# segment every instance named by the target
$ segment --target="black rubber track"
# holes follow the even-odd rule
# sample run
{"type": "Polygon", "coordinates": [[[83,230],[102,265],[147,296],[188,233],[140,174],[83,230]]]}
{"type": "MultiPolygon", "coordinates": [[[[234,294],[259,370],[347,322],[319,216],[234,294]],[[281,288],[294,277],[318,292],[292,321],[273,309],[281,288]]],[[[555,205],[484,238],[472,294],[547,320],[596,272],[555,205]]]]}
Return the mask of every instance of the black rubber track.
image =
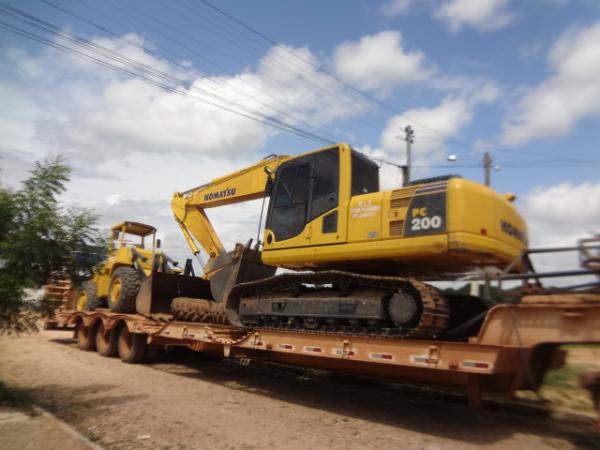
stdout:
{"type": "MultiPolygon", "coordinates": [[[[340,332],[366,336],[389,335],[406,338],[434,338],[446,331],[449,317],[449,310],[447,302],[442,293],[434,287],[411,278],[355,274],[348,272],[331,270],[314,273],[286,273],[256,281],[241,283],[234,286],[228,296],[226,306],[227,318],[231,324],[248,328],[272,328],[267,325],[245,325],[238,314],[241,298],[250,298],[280,292],[290,292],[297,283],[316,285],[333,285],[343,283],[351,285],[374,288],[392,292],[397,291],[409,293],[420,299],[423,306],[423,311],[418,323],[412,328],[406,329],[384,327],[366,328],[349,328],[337,325],[317,330],[319,332],[336,334],[340,332]]],[[[300,326],[301,331],[312,331],[300,326]]]]}

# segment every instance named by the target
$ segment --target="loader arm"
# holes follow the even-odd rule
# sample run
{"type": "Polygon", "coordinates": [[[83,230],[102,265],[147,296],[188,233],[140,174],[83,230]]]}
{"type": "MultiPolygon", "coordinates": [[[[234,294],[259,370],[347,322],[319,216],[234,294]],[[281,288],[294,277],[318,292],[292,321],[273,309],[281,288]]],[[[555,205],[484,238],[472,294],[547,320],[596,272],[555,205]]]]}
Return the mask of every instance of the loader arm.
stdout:
{"type": "Polygon", "coordinates": [[[215,179],[208,183],[181,193],[177,192],[172,196],[171,207],[175,217],[190,248],[195,255],[199,255],[200,247],[206,251],[210,258],[215,258],[225,253],[224,246],[206,214],[205,209],[237,203],[262,198],[267,195],[267,184],[273,172],[284,162],[291,158],[284,155],[272,155],[249,167],[215,179]]]}

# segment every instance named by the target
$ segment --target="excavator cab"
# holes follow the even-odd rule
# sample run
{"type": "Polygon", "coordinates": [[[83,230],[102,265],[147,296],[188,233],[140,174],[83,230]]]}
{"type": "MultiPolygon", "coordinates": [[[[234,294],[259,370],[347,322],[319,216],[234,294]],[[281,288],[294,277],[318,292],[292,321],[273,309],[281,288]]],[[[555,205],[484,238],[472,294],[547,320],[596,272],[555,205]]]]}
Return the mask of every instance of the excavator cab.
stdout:
{"type": "Polygon", "coordinates": [[[377,192],[379,191],[379,169],[377,165],[359,153],[343,147],[335,147],[310,153],[284,162],[278,169],[275,176],[270,205],[265,228],[264,247],[266,251],[290,247],[300,247],[344,243],[347,239],[347,218],[345,212],[349,197],[377,192]]]}

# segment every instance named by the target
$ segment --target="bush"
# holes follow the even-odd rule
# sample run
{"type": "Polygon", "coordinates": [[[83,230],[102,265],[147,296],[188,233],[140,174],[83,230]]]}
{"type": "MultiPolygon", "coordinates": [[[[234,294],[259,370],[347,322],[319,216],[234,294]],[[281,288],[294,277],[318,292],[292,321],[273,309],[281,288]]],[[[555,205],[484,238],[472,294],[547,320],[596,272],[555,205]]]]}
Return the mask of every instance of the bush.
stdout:
{"type": "Polygon", "coordinates": [[[40,289],[54,272],[63,272],[76,285],[91,276],[95,259],[88,256],[105,254],[106,243],[96,228],[97,217],[90,210],[63,209],[57,199],[66,189],[65,185],[69,181],[71,170],[59,157],[53,160],[36,163],[29,178],[24,181],[20,190],[16,191],[0,188],[0,332],[28,332],[36,330],[36,303],[27,300],[26,289],[40,289]]]}

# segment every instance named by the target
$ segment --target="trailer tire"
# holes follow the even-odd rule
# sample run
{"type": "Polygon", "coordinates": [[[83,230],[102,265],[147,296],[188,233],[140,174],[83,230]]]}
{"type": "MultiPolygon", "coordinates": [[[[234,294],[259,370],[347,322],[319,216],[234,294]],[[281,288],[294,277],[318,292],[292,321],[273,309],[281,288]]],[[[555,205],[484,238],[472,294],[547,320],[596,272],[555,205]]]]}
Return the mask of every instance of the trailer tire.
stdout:
{"type": "Polygon", "coordinates": [[[171,311],[175,319],[192,322],[198,322],[225,323],[226,319],[224,311],[225,302],[216,303],[208,300],[183,297],[177,297],[171,301],[171,311]]]}
{"type": "Polygon", "coordinates": [[[78,311],[90,311],[96,308],[101,306],[101,302],[97,297],[96,284],[92,281],[87,281],[82,284],[81,288],[77,291],[77,296],[74,300],[75,305],[74,309],[78,311]]]}
{"type": "Polygon", "coordinates": [[[109,357],[116,357],[119,351],[118,348],[118,335],[115,330],[106,330],[102,321],[98,326],[96,332],[96,349],[98,353],[102,356],[109,357]]]}
{"type": "Polygon", "coordinates": [[[120,327],[118,343],[118,351],[120,359],[124,362],[133,364],[142,362],[146,356],[147,348],[146,335],[144,334],[130,333],[125,323],[120,327]]]}
{"type": "Polygon", "coordinates": [[[82,324],[84,323],[80,321],[76,326],[75,334],[78,344],[79,349],[86,351],[92,351],[96,349],[96,342],[95,335],[97,327],[87,327],[82,324]]]}
{"type": "Polygon", "coordinates": [[[110,281],[107,302],[111,311],[121,313],[136,313],[136,296],[139,291],[142,280],[140,274],[133,267],[119,267],[114,272],[110,281]]]}

